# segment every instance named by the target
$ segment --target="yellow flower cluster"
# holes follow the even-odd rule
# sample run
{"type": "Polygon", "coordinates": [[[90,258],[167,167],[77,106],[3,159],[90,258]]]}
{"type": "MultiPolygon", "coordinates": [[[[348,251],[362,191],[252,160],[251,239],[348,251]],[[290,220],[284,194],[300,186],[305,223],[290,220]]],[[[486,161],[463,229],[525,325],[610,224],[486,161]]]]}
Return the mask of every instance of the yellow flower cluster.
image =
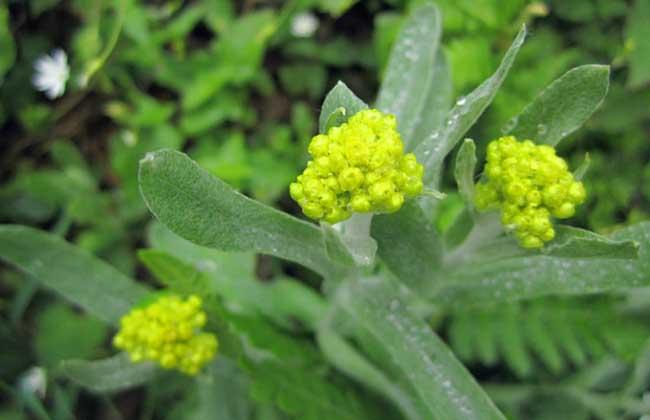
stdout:
{"type": "Polygon", "coordinates": [[[327,134],[320,134],[313,137],[307,150],[312,158],[304,171],[290,187],[291,197],[299,203],[305,215],[313,219],[324,220],[333,224],[349,218],[353,212],[366,213],[372,212],[383,213],[391,213],[400,209],[406,198],[416,196],[422,192],[423,166],[416,161],[415,155],[403,153],[403,144],[396,127],[396,118],[392,115],[386,115],[375,109],[361,111],[351,117],[346,123],[328,130],[327,134]]]}
{"type": "Polygon", "coordinates": [[[475,202],[478,210],[501,209],[503,225],[512,226],[521,246],[527,248],[541,248],[544,243],[554,238],[555,234],[550,216],[560,219],[568,218],[574,215],[576,206],[584,202],[586,195],[585,189],[582,183],[574,179],[563,158],[556,156],[554,147],[546,145],[536,145],[530,140],[519,142],[512,136],[506,136],[491,142],[487,150],[487,163],[484,170],[484,175],[487,182],[479,182],[476,187],[475,202]]]}
{"type": "Polygon", "coordinates": [[[206,324],[206,314],[201,309],[201,299],[197,296],[193,295],[184,300],[177,295],[161,296],[154,302],[143,308],[135,308],[120,320],[120,330],[113,340],[115,347],[128,352],[132,361],[137,362],[147,360],[155,361],[165,369],[176,369],[188,375],[195,375],[208,362],[215,356],[218,344],[215,334],[201,332],[201,328],[206,324]]]}

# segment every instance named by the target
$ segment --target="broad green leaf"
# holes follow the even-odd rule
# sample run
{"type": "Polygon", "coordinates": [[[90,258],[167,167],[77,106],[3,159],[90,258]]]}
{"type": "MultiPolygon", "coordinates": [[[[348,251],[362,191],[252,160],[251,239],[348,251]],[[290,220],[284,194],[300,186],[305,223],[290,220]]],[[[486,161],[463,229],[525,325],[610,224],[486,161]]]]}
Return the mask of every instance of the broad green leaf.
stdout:
{"type": "Polygon", "coordinates": [[[434,4],[427,2],[413,9],[409,17],[404,24],[392,49],[375,106],[382,111],[396,116],[399,131],[407,148],[412,140],[414,131],[422,118],[427,118],[424,107],[427,102],[430,89],[434,82],[433,77],[436,69],[435,62],[441,34],[441,17],[437,8],[434,4]]]}
{"type": "Polygon", "coordinates": [[[78,305],[91,314],[102,320],[114,324],[147,294],[147,288],[134,282],[119,271],[106,263],[82,251],[58,237],[29,227],[16,225],[0,225],[0,259],[14,265],[22,271],[37,279],[46,287],[58,293],[68,300],[78,305]]]}
{"type": "Polygon", "coordinates": [[[8,6],[5,3],[0,6],[0,84],[1,86],[5,74],[13,65],[15,59],[16,51],[14,41],[10,30],[8,6]]]}
{"type": "Polygon", "coordinates": [[[491,102],[509,71],[519,50],[523,44],[526,34],[526,27],[522,27],[494,74],[468,95],[457,100],[455,105],[448,114],[446,121],[441,129],[433,132],[414,149],[419,161],[423,163],[425,170],[424,180],[426,185],[433,188],[437,187],[440,180],[442,165],[445,158],[451,151],[462,137],[472,126],[491,102]]]}
{"type": "Polygon", "coordinates": [[[234,190],[222,181],[202,169],[187,156],[179,152],[167,150],[149,153],[141,162],[139,176],[141,191],[146,204],[154,215],[173,232],[199,245],[226,251],[251,251],[272,255],[302,264],[325,276],[334,276],[339,268],[328,259],[320,229],[312,224],[300,220],[250,199],[234,190]]]}
{"type": "Polygon", "coordinates": [[[405,284],[413,289],[418,290],[431,282],[440,268],[439,264],[442,250],[440,240],[435,230],[415,201],[408,201],[398,213],[374,216],[371,230],[372,236],[378,243],[378,254],[381,259],[396,276],[405,284]]]}
{"type": "Polygon", "coordinates": [[[530,139],[540,144],[557,145],[561,139],[569,135],[580,127],[602,103],[607,93],[609,85],[609,66],[599,65],[584,65],[570,70],[552,83],[545,89],[517,116],[513,118],[509,124],[512,128],[508,132],[520,139],[530,139]]]}
{"type": "Polygon", "coordinates": [[[635,241],[621,241],[613,240],[589,231],[568,226],[556,226],[556,238],[544,247],[542,252],[547,255],[556,256],[562,258],[597,258],[602,257],[616,259],[635,259],[639,257],[639,244],[635,241]]]}
{"type": "Polygon", "coordinates": [[[464,420],[477,419],[505,419],[465,368],[425,322],[411,314],[399,297],[400,293],[397,286],[382,278],[359,278],[342,285],[336,296],[336,303],[340,311],[352,320],[359,333],[372,336],[374,345],[380,346],[381,354],[371,350],[370,354],[383,355],[383,360],[377,360],[378,364],[392,370],[397,379],[409,392],[420,418],[425,419],[460,419],[464,420]]]}
{"type": "Polygon", "coordinates": [[[351,91],[343,82],[339,81],[330,91],[327,95],[323,103],[319,119],[319,133],[326,133],[329,128],[340,125],[353,115],[360,111],[369,107],[351,91]]]}
{"type": "Polygon", "coordinates": [[[526,252],[516,249],[515,241],[509,238],[485,241],[481,248],[465,258],[456,260],[440,273],[440,282],[434,286],[433,295],[436,299],[452,304],[471,304],[518,300],[553,294],[579,295],[632,288],[650,284],[650,223],[645,222],[628,227],[617,232],[609,238],[615,243],[604,243],[590,234],[572,240],[574,250],[570,249],[568,243],[562,255],[547,255],[541,252],[526,252]],[[619,258],[623,255],[629,256],[633,253],[634,242],[638,243],[639,256],[635,259],[619,258]],[[490,253],[490,249],[502,249],[488,258],[483,258],[490,253]],[[606,248],[613,252],[611,257],[601,250],[606,248]],[[588,252],[592,256],[579,256],[588,252]]]}
{"type": "Polygon", "coordinates": [[[631,50],[629,58],[629,63],[630,71],[627,83],[631,88],[638,88],[650,81],[650,26],[647,24],[650,19],[650,1],[646,0],[637,0],[629,12],[625,29],[626,41],[626,45],[629,45],[631,50]]]}
{"type": "Polygon", "coordinates": [[[157,371],[155,364],[148,362],[134,363],[129,360],[129,356],[124,352],[110,358],[98,361],[70,360],[62,362],[59,366],[59,370],[63,375],[87,389],[101,393],[107,393],[120,391],[142,385],[154,379],[156,375],[157,371]]]}
{"type": "Polygon", "coordinates": [[[474,195],[474,174],[477,161],[476,154],[476,147],[472,139],[466,139],[460,148],[457,155],[454,173],[459,192],[462,197],[470,209],[473,209],[474,195]]]}
{"type": "Polygon", "coordinates": [[[440,49],[434,63],[434,67],[432,72],[429,76],[432,82],[429,85],[427,98],[422,109],[419,120],[412,135],[412,139],[407,139],[408,145],[407,150],[411,151],[414,149],[434,132],[440,129],[449,110],[452,104],[453,89],[450,71],[445,54],[440,49]]]}

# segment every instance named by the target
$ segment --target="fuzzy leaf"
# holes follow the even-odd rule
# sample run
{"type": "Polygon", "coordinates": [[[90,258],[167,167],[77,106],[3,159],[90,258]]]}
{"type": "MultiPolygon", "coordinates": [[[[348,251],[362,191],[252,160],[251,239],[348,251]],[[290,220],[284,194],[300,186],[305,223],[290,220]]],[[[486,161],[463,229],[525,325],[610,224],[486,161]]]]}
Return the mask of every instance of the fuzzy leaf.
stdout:
{"type": "Polygon", "coordinates": [[[101,320],[114,324],[135,304],[143,298],[148,291],[145,287],[136,283],[116,269],[95,257],[84,252],[56,236],[26,226],[12,225],[0,225],[0,258],[40,281],[46,287],[58,293],[68,300],[78,305],[101,320]]]}
{"type": "Polygon", "coordinates": [[[439,269],[439,263],[441,256],[441,243],[433,226],[427,220],[423,212],[416,202],[412,200],[404,204],[401,210],[393,214],[374,216],[371,231],[373,237],[378,243],[378,255],[393,273],[406,285],[417,290],[430,283],[439,269]]]}
{"type": "Polygon", "coordinates": [[[527,252],[504,246],[504,240],[487,241],[473,256],[454,262],[440,274],[441,281],[433,292],[435,297],[451,304],[485,303],[516,300],[552,294],[587,294],[641,286],[650,284],[650,223],[646,222],[624,228],[609,238],[616,243],[605,243],[598,239],[593,243],[595,233],[574,239],[573,251],[569,246],[559,255],[547,255],[537,252],[527,252]],[[635,245],[629,241],[638,242],[639,257],[634,259],[620,257],[632,255],[635,245]],[[492,249],[500,249],[499,255],[492,253],[492,249]],[[609,256],[603,249],[614,252],[609,256]],[[504,254],[510,250],[511,256],[504,254]],[[490,252],[490,258],[484,258],[490,252]]]}
{"type": "Polygon", "coordinates": [[[142,385],[154,379],[157,372],[156,366],[152,363],[147,362],[139,363],[134,363],[130,361],[128,355],[123,352],[110,358],[98,361],[70,360],[62,362],[59,367],[62,374],[85,388],[100,393],[120,391],[142,385]]]}
{"type": "Polygon", "coordinates": [[[474,173],[477,161],[476,154],[476,147],[472,139],[466,139],[459,150],[456,158],[456,162],[454,174],[459,191],[460,194],[470,209],[473,209],[474,195],[474,173]]]}
{"type": "Polygon", "coordinates": [[[360,111],[369,107],[351,91],[343,82],[339,81],[330,91],[327,95],[323,103],[319,119],[319,133],[326,133],[329,128],[343,124],[349,118],[360,111]]]}
{"type": "Polygon", "coordinates": [[[248,198],[234,190],[222,181],[201,168],[187,156],[179,152],[168,150],[149,153],[141,162],[139,176],[141,191],[146,204],[154,215],[174,233],[199,245],[226,251],[251,251],[272,255],[302,264],[325,276],[336,276],[337,265],[329,260],[325,249],[321,230],[312,224],[305,222],[248,198]]]}
{"type": "Polygon", "coordinates": [[[609,66],[599,65],[584,65],[570,70],[552,83],[545,89],[517,116],[511,122],[513,128],[510,133],[521,140],[530,139],[540,144],[556,145],[564,138],[579,128],[593,113],[603,101],[607,93],[609,85],[609,66]]]}
{"type": "Polygon", "coordinates": [[[597,257],[628,259],[636,259],[639,255],[639,244],[634,241],[621,241],[613,240],[590,231],[566,226],[556,226],[556,238],[544,247],[543,252],[548,255],[551,255],[563,258],[599,258],[597,257]]]}
{"type": "Polygon", "coordinates": [[[435,60],[433,70],[430,76],[431,82],[428,89],[428,94],[420,115],[419,121],[416,125],[411,139],[405,139],[407,151],[411,151],[437,130],[439,130],[451,106],[452,102],[453,88],[449,66],[443,51],[439,49],[438,54],[435,60]]]}
{"type": "Polygon", "coordinates": [[[451,151],[462,137],[472,126],[491,102],[509,71],[519,50],[523,44],[526,34],[526,29],[524,25],[519,32],[495,73],[467,96],[459,99],[449,113],[445,125],[439,130],[432,133],[415,148],[415,153],[418,159],[425,166],[425,185],[436,188],[440,180],[442,164],[445,158],[451,151]]]}
{"type": "Polygon", "coordinates": [[[354,323],[360,332],[371,335],[383,353],[367,350],[372,354],[382,354],[384,360],[377,360],[378,364],[387,368],[392,366],[402,382],[409,390],[415,406],[421,418],[458,419],[468,420],[475,419],[504,419],[503,416],[464,367],[425,322],[411,314],[399,298],[400,293],[397,287],[384,278],[360,278],[342,285],[336,296],[338,306],[354,323]]]}
{"type": "Polygon", "coordinates": [[[404,24],[392,49],[378,96],[376,106],[381,111],[395,115],[397,119],[398,128],[407,148],[412,140],[414,131],[421,118],[427,118],[421,115],[427,102],[430,87],[433,83],[434,65],[438,50],[441,32],[441,17],[436,5],[427,2],[413,9],[410,15],[404,24]]]}

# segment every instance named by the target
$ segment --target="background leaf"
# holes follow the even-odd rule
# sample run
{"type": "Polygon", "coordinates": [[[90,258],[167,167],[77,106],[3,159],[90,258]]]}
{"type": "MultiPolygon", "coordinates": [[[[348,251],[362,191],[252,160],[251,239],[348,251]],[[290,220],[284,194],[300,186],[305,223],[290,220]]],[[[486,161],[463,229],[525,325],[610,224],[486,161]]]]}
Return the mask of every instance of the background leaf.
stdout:
{"type": "Polygon", "coordinates": [[[572,69],[555,81],[540,93],[538,97],[531,103],[516,117],[512,120],[515,124],[509,133],[521,140],[530,139],[540,144],[557,145],[561,139],[569,135],[580,127],[602,103],[607,93],[609,85],[609,67],[601,65],[586,65],[572,69]]]}

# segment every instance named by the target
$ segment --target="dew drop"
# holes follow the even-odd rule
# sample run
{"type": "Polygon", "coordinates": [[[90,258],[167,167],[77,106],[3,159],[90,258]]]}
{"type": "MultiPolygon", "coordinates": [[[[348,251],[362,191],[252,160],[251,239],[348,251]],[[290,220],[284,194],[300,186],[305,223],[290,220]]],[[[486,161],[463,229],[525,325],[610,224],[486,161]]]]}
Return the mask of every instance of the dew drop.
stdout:
{"type": "Polygon", "coordinates": [[[463,96],[456,101],[456,105],[458,106],[462,106],[466,104],[467,101],[465,97],[463,96]]]}
{"type": "Polygon", "coordinates": [[[501,130],[503,134],[506,134],[510,132],[515,128],[518,123],[518,117],[514,117],[506,123],[506,124],[501,130]]]}
{"type": "Polygon", "coordinates": [[[540,137],[541,136],[545,135],[548,131],[548,129],[546,125],[541,123],[537,125],[537,133],[540,137]]]}

